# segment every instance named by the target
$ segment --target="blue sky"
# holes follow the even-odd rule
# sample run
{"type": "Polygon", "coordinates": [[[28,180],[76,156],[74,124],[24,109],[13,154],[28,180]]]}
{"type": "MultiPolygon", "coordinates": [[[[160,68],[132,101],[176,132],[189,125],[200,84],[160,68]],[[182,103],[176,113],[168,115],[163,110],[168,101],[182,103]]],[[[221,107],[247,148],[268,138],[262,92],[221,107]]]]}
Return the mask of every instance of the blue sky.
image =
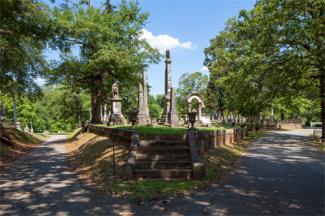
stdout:
{"type": "MultiPolygon", "coordinates": [[[[179,77],[186,72],[203,71],[207,74],[209,73],[203,68],[204,54],[204,48],[208,47],[210,43],[210,39],[214,38],[218,33],[224,29],[227,19],[237,15],[241,9],[252,9],[256,0],[138,0],[143,11],[149,12],[150,15],[145,27],[145,38],[154,46],[162,50],[167,47],[171,49],[171,55],[172,63],[171,67],[172,73],[172,82],[174,87],[178,86],[179,77]]],[[[164,93],[164,58],[161,63],[156,65],[150,65],[148,71],[148,82],[151,87],[151,94],[155,95],[164,93]]],[[[59,57],[54,53],[49,51],[45,54],[51,59],[59,57]]],[[[104,1],[96,0],[92,0],[92,4],[96,6],[100,5],[104,1]]],[[[115,0],[113,3],[119,2],[115,0]]]]}

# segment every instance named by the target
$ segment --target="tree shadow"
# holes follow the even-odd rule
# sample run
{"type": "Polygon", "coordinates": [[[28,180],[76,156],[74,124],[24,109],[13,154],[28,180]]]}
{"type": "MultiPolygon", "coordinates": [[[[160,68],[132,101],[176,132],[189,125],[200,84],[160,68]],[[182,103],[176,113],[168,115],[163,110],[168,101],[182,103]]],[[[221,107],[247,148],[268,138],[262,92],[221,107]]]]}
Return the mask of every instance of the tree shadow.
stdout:
{"type": "Polygon", "coordinates": [[[240,159],[235,169],[218,185],[213,185],[201,190],[197,190],[182,196],[175,196],[167,199],[136,203],[120,198],[110,196],[87,186],[77,180],[66,159],[66,155],[57,153],[50,145],[44,145],[36,149],[29,156],[20,158],[13,164],[0,170],[0,215],[7,215],[90,215],[204,215],[320,215],[325,214],[324,202],[325,190],[324,186],[325,178],[324,154],[316,149],[306,144],[308,140],[300,136],[281,134],[273,134],[261,139],[249,148],[247,154],[240,159]]]}

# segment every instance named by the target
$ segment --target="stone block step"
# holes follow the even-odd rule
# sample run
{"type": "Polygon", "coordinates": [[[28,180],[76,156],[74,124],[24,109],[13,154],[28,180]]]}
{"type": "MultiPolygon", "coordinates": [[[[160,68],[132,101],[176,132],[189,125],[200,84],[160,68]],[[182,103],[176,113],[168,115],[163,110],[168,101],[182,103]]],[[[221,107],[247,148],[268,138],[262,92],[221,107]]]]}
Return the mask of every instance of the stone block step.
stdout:
{"type": "Polygon", "coordinates": [[[189,151],[189,147],[187,146],[181,146],[167,147],[169,146],[164,147],[160,146],[154,147],[155,146],[143,147],[139,146],[137,149],[137,153],[141,153],[158,154],[165,154],[176,153],[174,154],[188,153],[189,151]]]}
{"type": "Polygon", "coordinates": [[[192,174],[192,170],[190,169],[139,169],[141,170],[136,169],[135,172],[135,177],[138,178],[185,178],[190,179],[192,174]]]}
{"type": "Polygon", "coordinates": [[[188,146],[187,142],[186,141],[172,140],[140,140],[139,145],[139,146],[143,147],[158,146],[164,147],[165,146],[176,147],[180,146],[180,147],[184,146],[188,146]]]}
{"type": "Polygon", "coordinates": [[[137,153],[136,155],[136,159],[137,161],[146,160],[154,161],[165,160],[188,160],[190,159],[190,155],[189,151],[184,153],[178,154],[157,154],[141,153],[137,153]]]}
{"type": "Polygon", "coordinates": [[[136,161],[135,168],[136,169],[140,170],[141,169],[191,169],[192,165],[190,160],[166,161],[160,160],[158,161],[136,161]]]}

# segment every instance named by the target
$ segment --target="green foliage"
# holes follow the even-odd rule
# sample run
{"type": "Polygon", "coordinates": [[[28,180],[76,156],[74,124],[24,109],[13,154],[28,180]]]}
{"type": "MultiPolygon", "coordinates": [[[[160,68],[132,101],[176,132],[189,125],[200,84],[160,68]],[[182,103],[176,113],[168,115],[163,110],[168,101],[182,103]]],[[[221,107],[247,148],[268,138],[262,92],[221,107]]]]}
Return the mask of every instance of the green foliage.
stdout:
{"type": "Polygon", "coordinates": [[[181,116],[185,116],[188,111],[187,98],[190,94],[195,92],[201,94],[203,100],[206,101],[205,99],[205,95],[208,83],[208,76],[203,74],[200,72],[194,72],[192,73],[186,73],[181,76],[179,82],[179,86],[177,90],[177,108],[178,112],[181,116]]]}
{"type": "Polygon", "coordinates": [[[101,100],[107,97],[113,82],[118,82],[120,87],[127,86],[126,91],[138,86],[139,76],[147,63],[158,61],[160,55],[158,51],[150,47],[148,43],[142,38],[140,33],[148,16],[146,13],[142,13],[137,3],[122,1],[117,7],[107,3],[103,9],[90,6],[86,7],[81,4],[74,4],[66,3],[59,7],[54,7],[52,15],[55,21],[57,35],[53,41],[52,46],[57,47],[62,51],[62,61],[57,63],[54,70],[48,72],[48,77],[51,82],[58,82],[63,83],[74,88],[81,88],[89,90],[91,94],[92,108],[92,122],[100,123],[100,110],[101,100]],[[78,55],[74,56],[72,50],[78,48],[78,55]]]}
{"type": "Polygon", "coordinates": [[[49,10],[47,6],[39,1],[19,0],[1,0],[0,15],[0,70],[0,92],[14,94],[33,93],[40,90],[34,81],[38,76],[42,75],[47,66],[43,56],[43,51],[47,41],[51,35],[50,26],[49,10]]]}
{"type": "MultiPolygon", "coordinates": [[[[242,10],[237,18],[229,19],[225,29],[211,41],[211,46],[205,49],[206,60],[205,65],[209,67],[211,82],[210,89],[215,92],[216,97],[221,101],[227,110],[238,113],[249,118],[255,118],[262,112],[269,109],[278,99],[292,101],[291,112],[297,111],[292,107],[297,107],[298,103],[302,104],[304,100],[309,100],[311,104],[316,99],[305,93],[316,87],[324,86],[324,64],[325,60],[324,39],[325,32],[324,23],[325,2],[321,0],[311,1],[296,1],[262,0],[257,2],[254,9],[250,11],[242,10]]],[[[300,117],[308,110],[310,106],[298,111],[300,117]]],[[[321,100],[325,101],[325,92],[320,95],[321,100]]]]}
{"type": "MultiPolygon", "coordinates": [[[[52,132],[65,131],[71,131],[77,127],[80,126],[82,121],[89,120],[90,98],[86,92],[72,93],[62,87],[51,87],[44,89],[43,95],[32,100],[25,96],[17,97],[17,114],[18,120],[22,125],[22,129],[27,125],[28,127],[33,126],[34,132],[43,132],[44,130],[48,130],[52,132]]],[[[7,122],[13,122],[13,110],[12,97],[9,95],[0,95],[0,101],[2,101],[5,107],[6,111],[7,122]]]]}
{"type": "Polygon", "coordinates": [[[161,104],[160,98],[156,96],[157,97],[151,96],[153,95],[148,95],[148,101],[150,116],[152,118],[158,119],[161,118],[161,117],[163,110],[163,106],[161,104]]]}

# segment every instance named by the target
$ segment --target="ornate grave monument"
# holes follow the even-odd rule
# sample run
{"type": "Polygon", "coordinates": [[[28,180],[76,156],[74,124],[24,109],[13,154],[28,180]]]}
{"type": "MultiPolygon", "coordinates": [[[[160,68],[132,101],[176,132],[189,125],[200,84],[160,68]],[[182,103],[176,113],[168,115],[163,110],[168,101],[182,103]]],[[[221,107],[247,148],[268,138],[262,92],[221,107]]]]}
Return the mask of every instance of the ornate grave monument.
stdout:
{"type": "Polygon", "coordinates": [[[161,121],[162,124],[168,123],[168,116],[170,116],[170,111],[171,93],[171,87],[172,89],[171,82],[171,66],[170,51],[168,50],[166,50],[165,70],[165,87],[164,104],[164,108],[161,121]]]}
{"type": "Polygon", "coordinates": [[[138,105],[138,124],[141,125],[146,125],[151,124],[151,119],[150,119],[148,103],[147,92],[147,79],[146,70],[144,69],[142,73],[142,81],[139,85],[138,105]]]}
{"type": "Polygon", "coordinates": [[[112,86],[112,98],[110,98],[111,102],[111,113],[109,119],[109,124],[112,125],[122,125],[126,124],[126,121],[122,113],[122,104],[121,102],[122,100],[119,95],[119,92],[117,83],[114,83],[112,86]]]}
{"type": "Polygon", "coordinates": [[[193,93],[189,95],[187,100],[188,106],[188,110],[189,114],[191,112],[197,112],[197,123],[202,123],[201,117],[202,115],[202,111],[200,110],[205,107],[202,99],[201,95],[197,93],[193,93]],[[192,102],[195,98],[198,102],[198,106],[196,110],[194,108],[192,104],[192,102]]]}

